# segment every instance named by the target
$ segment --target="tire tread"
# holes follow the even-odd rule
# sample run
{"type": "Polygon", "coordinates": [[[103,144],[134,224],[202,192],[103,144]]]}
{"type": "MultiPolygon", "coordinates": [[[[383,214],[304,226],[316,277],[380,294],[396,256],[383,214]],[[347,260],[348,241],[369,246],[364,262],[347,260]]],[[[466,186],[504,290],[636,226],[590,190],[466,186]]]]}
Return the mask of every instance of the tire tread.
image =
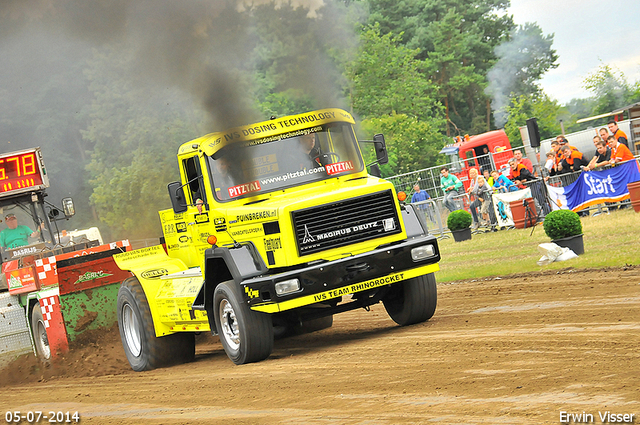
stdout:
{"type": "Polygon", "coordinates": [[[433,273],[417,277],[398,283],[394,288],[392,285],[392,291],[383,299],[383,303],[388,313],[393,320],[400,325],[404,326],[423,322],[429,320],[435,312],[437,304],[437,290],[435,277],[433,273]]]}
{"type": "Polygon", "coordinates": [[[235,282],[231,281],[227,281],[219,284],[214,291],[214,316],[216,328],[222,330],[221,321],[219,315],[219,304],[224,297],[230,302],[233,308],[240,327],[240,333],[241,337],[239,350],[235,352],[227,346],[224,335],[220,334],[220,340],[228,356],[234,363],[239,365],[264,360],[272,353],[274,340],[272,317],[265,313],[256,312],[250,309],[243,301],[235,282]]]}
{"type": "Polygon", "coordinates": [[[156,337],[151,313],[148,301],[143,289],[136,277],[130,277],[123,282],[118,293],[118,311],[119,327],[123,346],[129,362],[134,370],[139,371],[149,370],[174,364],[192,361],[195,357],[195,335],[191,333],[177,333],[160,337],[156,337]],[[142,352],[138,358],[131,354],[127,347],[121,322],[122,303],[128,302],[137,308],[141,325],[142,352]]]}

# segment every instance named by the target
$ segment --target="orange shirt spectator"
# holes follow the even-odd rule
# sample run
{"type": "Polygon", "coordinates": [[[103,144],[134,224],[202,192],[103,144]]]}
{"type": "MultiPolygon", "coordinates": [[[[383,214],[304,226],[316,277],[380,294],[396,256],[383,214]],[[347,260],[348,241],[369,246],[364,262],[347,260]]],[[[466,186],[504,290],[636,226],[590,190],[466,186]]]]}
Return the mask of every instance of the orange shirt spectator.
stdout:
{"type": "Polygon", "coordinates": [[[609,129],[613,135],[614,138],[615,136],[616,141],[624,145],[628,148],[628,138],[626,134],[621,130],[618,127],[617,122],[612,120],[613,121],[609,121],[608,126],[609,129]]]}
{"type": "Polygon", "coordinates": [[[561,149],[563,153],[564,157],[562,165],[562,169],[568,169],[574,172],[580,171],[582,166],[587,165],[587,164],[582,153],[578,151],[572,150],[570,146],[566,146],[561,149]]]}
{"type": "Polygon", "coordinates": [[[557,157],[559,158],[559,163],[564,157],[562,153],[562,150],[564,146],[568,146],[570,147],[572,151],[580,151],[574,146],[568,145],[568,140],[562,136],[557,136],[556,140],[559,144],[559,148],[557,152],[556,150],[557,157]]]}
{"type": "Polygon", "coordinates": [[[509,179],[513,181],[519,188],[523,189],[525,186],[521,183],[535,180],[534,175],[522,164],[517,162],[516,158],[512,158],[508,161],[511,168],[509,179]]]}
{"type": "Polygon", "coordinates": [[[514,158],[516,159],[517,163],[521,163],[522,164],[532,173],[533,173],[533,166],[531,161],[527,158],[523,158],[522,150],[517,149],[513,151],[514,158]]]}
{"type": "Polygon", "coordinates": [[[633,154],[630,152],[629,148],[615,139],[614,136],[610,136],[609,142],[611,149],[611,163],[613,164],[630,160],[633,160],[634,158],[633,154]]]}

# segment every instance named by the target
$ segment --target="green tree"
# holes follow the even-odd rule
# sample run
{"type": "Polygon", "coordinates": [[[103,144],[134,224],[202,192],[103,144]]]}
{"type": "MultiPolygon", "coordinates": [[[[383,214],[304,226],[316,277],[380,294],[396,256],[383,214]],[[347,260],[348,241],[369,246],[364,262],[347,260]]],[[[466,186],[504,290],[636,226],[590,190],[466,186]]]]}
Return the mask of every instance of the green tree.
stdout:
{"type": "Polygon", "coordinates": [[[362,32],[359,52],[356,58],[347,68],[347,74],[352,83],[351,92],[351,105],[355,113],[366,118],[386,116],[396,113],[410,115],[424,119],[434,116],[438,116],[440,107],[434,99],[436,88],[420,70],[422,63],[414,58],[419,50],[411,50],[398,44],[399,37],[391,34],[381,35],[378,25],[366,29],[362,32]]]}
{"type": "Polygon", "coordinates": [[[471,55],[469,38],[474,36],[463,32],[462,25],[463,17],[453,9],[446,13],[442,19],[429,25],[432,36],[433,50],[427,53],[426,68],[431,78],[438,88],[439,98],[444,106],[446,118],[446,132],[447,136],[451,135],[450,125],[454,127],[455,133],[466,132],[471,126],[471,122],[475,117],[475,104],[484,87],[484,77],[476,71],[475,65],[468,59],[471,55]],[[464,111],[459,111],[456,105],[459,98],[467,102],[468,108],[464,111]]]}
{"type": "Polygon", "coordinates": [[[421,48],[417,58],[426,60],[425,70],[433,82],[439,85],[440,91],[439,99],[448,112],[447,131],[459,134],[485,132],[490,128],[489,97],[484,93],[486,73],[495,61],[494,48],[507,38],[514,25],[511,15],[505,13],[510,2],[503,0],[421,0],[411,1],[367,0],[370,10],[369,23],[380,23],[381,34],[401,35],[401,39],[409,49],[421,48]]]}
{"type": "Polygon", "coordinates": [[[429,52],[435,50],[435,45],[433,37],[439,30],[433,30],[432,25],[445,19],[452,11],[461,17],[457,27],[464,33],[470,35],[468,40],[472,54],[468,59],[478,69],[487,69],[492,65],[485,60],[492,57],[494,47],[500,43],[514,26],[512,17],[505,13],[509,4],[509,0],[425,0],[403,1],[381,0],[366,0],[370,11],[369,24],[379,23],[382,34],[392,33],[397,35],[402,34],[402,42],[412,49],[421,48],[420,58],[426,58],[429,52]]]}
{"type": "Polygon", "coordinates": [[[618,108],[640,100],[640,82],[636,82],[635,87],[629,84],[623,72],[617,68],[606,64],[601,64],[595,72],[587,76],[583,81],[583,87],[593,93],[593,97],[594,103],[592,112],[594,115],[611,112],[618,108]]]}
{"type": "MultiPolygon", "coordinates": [[[[443,124],[442,120],[421,120],[413,116],[394,113],[386,116],[366,119],[361,122],[361,132],[366,134],[369,141],[374,134],[380,133],[384,134],[389,157],[389,163],[381,167],[382,176],[387,177],[428,167],[437,163],[440,157],[439,152],[443,144],[443,138],[438,130],[443,124]]],[[[369,162],[374,157],[369,154],[369,162]]]]}
{"type": "Polygon", "coordinates": [[[522,95],[512,98],[510,105],[506,108],[509,118],[505,126],[505,130],[513,147],[522,146],[523,142],[521,138],[519,127],[526,126],[526,120],[533,117],[537,118],[537,121],[541,139],[550,138],[559,134],[561,130],[558,118],[561,112],[561,108],[557,101],[550,99],[546,93],[541,91],[536,93],[528,95],[522,95]]]}

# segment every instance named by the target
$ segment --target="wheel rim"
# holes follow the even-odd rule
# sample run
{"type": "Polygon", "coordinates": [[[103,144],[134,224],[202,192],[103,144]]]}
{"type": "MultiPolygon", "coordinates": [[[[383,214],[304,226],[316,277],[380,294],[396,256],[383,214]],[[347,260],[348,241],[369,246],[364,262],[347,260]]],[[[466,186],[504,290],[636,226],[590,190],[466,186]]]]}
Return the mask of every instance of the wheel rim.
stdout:
{"type": "Polygon", "coordinates": [[[222,334],[225,340],[231,349],[236,350],[240,347],[240,335],[235,312],[228,300],[224,299],[221,302],[219,307],[220,321],[222,329],[222,334]]]}
{"type": "Polygon", "coordinates": [[[51,355],[51,350],[49,345],[45,326],[42,321],[38,321],[37,324],[36,337],[41,353],[45,360],[50,359],[51,355]]]}
{"type": "Polygon", "coordinates": [[[125,340],[130,351],[136,358],[141,354],[142,348],[139,322],[131,305],[125,304],[123,307],[122,321],[123,321],[122,325],[124,333],[125,340]]]}

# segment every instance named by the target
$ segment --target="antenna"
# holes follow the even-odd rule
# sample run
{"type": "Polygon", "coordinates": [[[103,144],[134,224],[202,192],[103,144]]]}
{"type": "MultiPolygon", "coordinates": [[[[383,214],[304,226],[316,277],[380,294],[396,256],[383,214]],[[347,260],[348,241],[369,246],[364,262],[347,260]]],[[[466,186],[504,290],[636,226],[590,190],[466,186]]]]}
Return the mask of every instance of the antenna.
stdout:
{"type": "Polygon", "coordinates": [[[241,244],[236,241],[228,230],[225,230],[226,232],[232,240],[233,242],[233,247],[236,248],[241,248],[242,246],[241,244]]]}

